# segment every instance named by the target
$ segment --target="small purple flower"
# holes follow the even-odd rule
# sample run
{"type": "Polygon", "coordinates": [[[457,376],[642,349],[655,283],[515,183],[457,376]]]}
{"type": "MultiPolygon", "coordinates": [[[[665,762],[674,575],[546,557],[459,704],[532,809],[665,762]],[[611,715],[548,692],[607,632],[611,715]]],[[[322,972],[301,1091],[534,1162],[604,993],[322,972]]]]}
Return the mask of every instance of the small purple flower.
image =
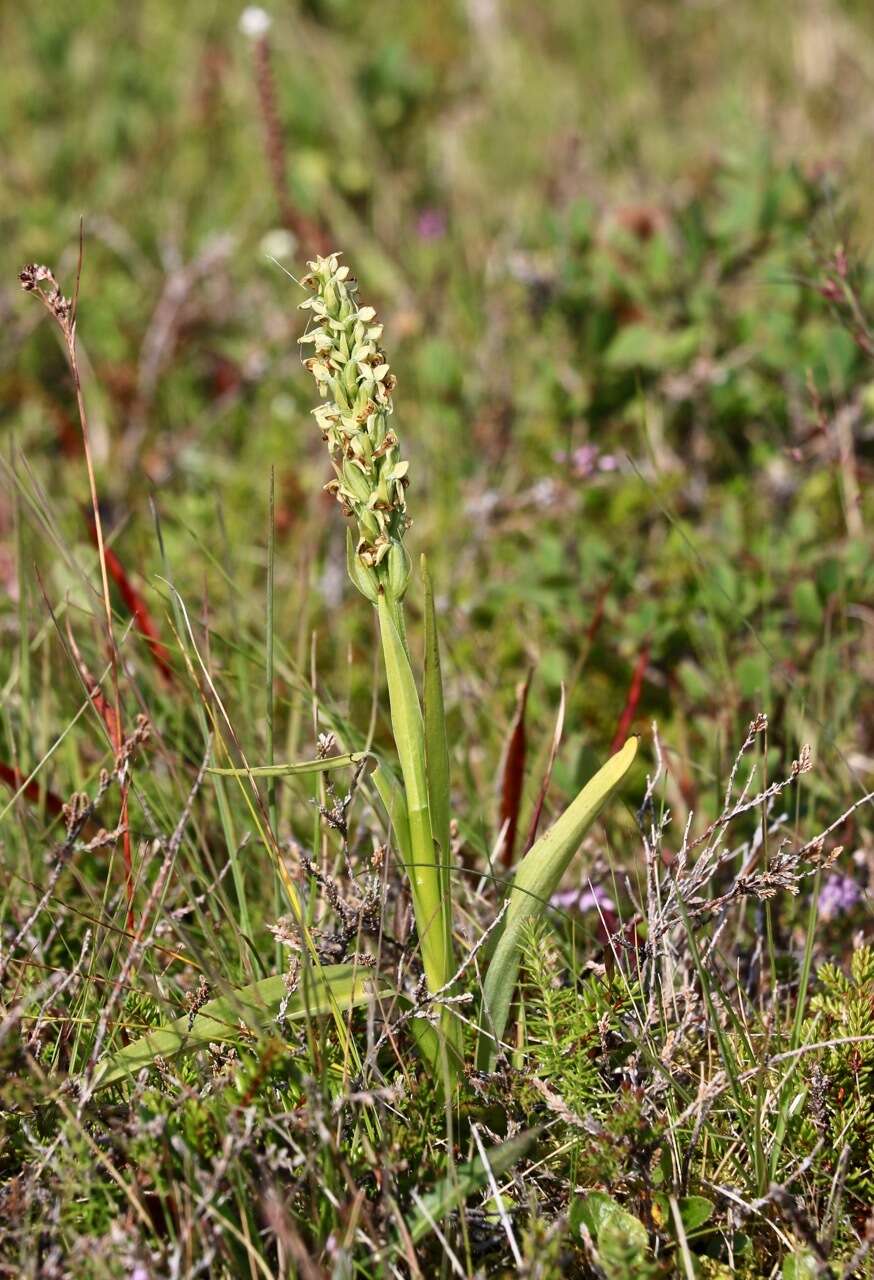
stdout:
{"type": "Polygon", "coordinates": [[[561,910],[569,912],[574,911],[580,914],[585,914],[592,911],[605,912],[615,912],[616,908],[613,901],[601,886],[592,886],[586,887],[580,887],[560,890],[553,894],[550,900],[550,905],[561,910]]]}
{"type": "Polygon", "coordinates": [[[558,452],[553,455],[556,462],[570,465],[571,474],[577,479],[587,479],[599,472],[605,473],[617,470],[618,462],[614,455],[601,453],[597,446],[587,443],[576,448],[569,454],[563,451],[558,452]]]}
{"type": "Polygon", "coordinates": [[[832,874],[826,880],[821,890],[818,905],[820,915],[825,921],[829,921],[849,912],[857,906],[862,897],[861,887],[853,877],[843,874],[832,874]]]}
{"type": "Polygon", "coordinates": [[[581,479],[590,477],[597,469],[599,454],[597,447],[591,444],[585,444],[575,449],[570,456],[571,465],[574,476],[581,479]]]}
{"type": "Polygon", "coordinates": [[[439,240],[445,235],[447,227],[446,214],[441,210],[436,208],[428,207],[420,211],[416,225],[417,233],[421,240],[432,241],[439,240]]]}

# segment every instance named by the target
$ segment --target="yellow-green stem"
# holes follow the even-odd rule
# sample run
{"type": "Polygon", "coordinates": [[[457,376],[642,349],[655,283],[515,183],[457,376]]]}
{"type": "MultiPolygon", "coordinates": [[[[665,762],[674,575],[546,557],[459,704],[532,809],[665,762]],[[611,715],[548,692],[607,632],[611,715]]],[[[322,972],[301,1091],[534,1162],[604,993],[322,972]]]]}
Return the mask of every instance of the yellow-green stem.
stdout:
{"type": "MultiPolygon", "coordinates": [[[[449,984],[454,972],[454,950],[452,942],[450,904],[444,902],[442,873],[433,835],[428,795],[423,717],[408,655],[395,619],[400,604],[381,593],[378,600],[378,612],[389,694],[393,733],[403,781],[409,828],[409,861],[407,866],[427,988],[432,994],[449,984]]],[[[456,1058],[461,1049],[461,1024],[452,1011],[444,1006],[439,1023],[448,1043],[450,1061],[456,1058]]]]}

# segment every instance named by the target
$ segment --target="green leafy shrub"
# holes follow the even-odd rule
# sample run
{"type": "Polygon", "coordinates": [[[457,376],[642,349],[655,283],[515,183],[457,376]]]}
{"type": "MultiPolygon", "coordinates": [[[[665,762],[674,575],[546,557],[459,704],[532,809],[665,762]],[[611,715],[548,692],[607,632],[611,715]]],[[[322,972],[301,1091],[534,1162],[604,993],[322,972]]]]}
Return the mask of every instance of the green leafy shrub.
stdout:
{"type": "Polygon", "coordinates": [[[846,1185],[860,1207],[874,1199],[874,1013],[874,946],[865,945],[853,952],[847,974],[835,962],[824,963],[817,972],[818,988],[810,1002],[812,1017],[806,1022],[807,1041],[843,1041],[828,1048],[805,1068],[810,1093],[809,1118],[806,1125],[810,1140],[823,1139],[830,1163],[838,1160],[845,1146],[848,1150],[846,1185]]]}
{"type": "Polygon", "coordinates": [[[524,982],[523,989],[526,1037],[537,1077],[553,1088],[573,1115],[582,1121],[593,1109],[598,1113],[616,1095],[615,1073],[633,1047],[623,1024],[638,992],[622,975],[591,974],[575,980],[548,924],[542,921],[528,927],[523,945],[524,982]]]}

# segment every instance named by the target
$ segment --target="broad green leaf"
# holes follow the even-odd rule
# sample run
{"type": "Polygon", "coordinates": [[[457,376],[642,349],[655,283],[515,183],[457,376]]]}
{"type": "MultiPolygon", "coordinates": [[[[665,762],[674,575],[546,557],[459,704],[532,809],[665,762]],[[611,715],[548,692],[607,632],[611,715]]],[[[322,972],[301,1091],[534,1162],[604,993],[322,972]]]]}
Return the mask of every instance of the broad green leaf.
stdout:
{"type": "Polygon", "coordinates": [[[701,1196],[694,1195],[680,1198],[678,1202],[681,1220],[687,1233],[691,1234],[705,1225],[713,1215],[714,1207],[713,1201],[701,1196]]]}
{"type": "Polygon", "coordinates": [[[208,767],[207,774],[240,777],[274,777],[294,775],[304,775],[328,771],[335,768],[358,764],[368,756],[366,752],[344,754],[302,762],[238,768],[228,767],[208,767]]]}
{"type": "Polygon", "coordinates": [[[570,1212],[570,1224],[573,1231],[579,1234],[581,1227],[585,1226],[596,1245],[599,1240],[603,1240],[605,1231],[609,1229],[622,1233],[632,1245],[639,1249],[647,1248],[648,1238],[646,1229],[639,1219],[622,1208],[615,1199],[606,1193],[592,1192],[572,1204],[570,1212]]]}
{"type": "Polygon", "coordinates": [[[653,1274],[649,1261],[649,1241],[646,1227],[638,1218],[624,1209],[610,1196],[604,1193],[593,1192],[572,1204],[569,1217],[572,1232],[580,1235],[584,1227],[595,1244],[600,1272],[609,1280],[625,1280],[631,1276],[648,1276],[653,1274]]]}
{"type": "Polygon", "coordinates": [[[796,1252],[784,1258],[781,1270],[782,1280],[811,1280],[819,1274],[819,1269],[813,1256],[807,1252],[796,1252]]]}
{"type": "Polygon", "coordinates": [[[540,1130],[529,1130],[486,1152],[487,1164],[478,1156],[471,1161],[457,1166],[453,1176],[446,1176],[421,1202],[421,1207],[407,1229],[415,1245],[432,1231],[435,1222],[438,1226],[448,1213],[460,1206],[472,1195],[486,1187],[489,1182],[489,1169],[496,1179],[504,1176],[526,1153],[540,1130]]]}
{"type": "Polygon", "coordinates": [[[629,1280],[630,1275],[640,1280],[653,1274],[648,1259],[650,1253],[646,1228],[640,1220],[628,1213],[621,1211],[607,1216],[598,1233],[596,1244],[598,1260],[606,1280],[629,1280]]]}
{"type": "MultiPolygon", "coordinates": [[[[681,1220],[685,1233],[690,1234],[699,1230],[712,1216],[714,1209],[713,1201],[701,1196],[694,1195],[686,1197],[680,1197],[677,1201],[681,1220]]],[[[672,1225],[672,1216],[668,1196],[657,1192],[653,1197],[654,1217],[658,1225],[670,1229],[672,1225]]]]}
{"type": "Polygon", "coordinates": [[[660,371],[684,365],[694,354],[700,342],[700,334],[694,327],[673,331],[660,331],[643,324],[630,324],[620,329],[605,355],[605,361],[608,367],[622,369],[638,368],[649,371],[660,371]]]}
{"type": "Polygon", "coordinates": [[[279,975],[270,977],[208,1002],[197,1012],[190,1029],[188,1014],[163,1027],[156,1029],[101,1062],[95,1078],[95,1088],[101,1089],[133,1075],[153,1064],[158,1057],[169,1060],[202,1047],[213,1041],[223,1042],[239,1040],[247,1031],[265,1031],[275,1020],[283,1001],[287,999],[284,1017],[288,1021],[297,1021],[336,1010],[347,1010],[365,1003],[376,993],[389,994],[389,989],[366,967],[352,965],[337,965],[303,970],[298,988],[289,998],[285,976],[279,975]]]}
{"type": "Polygon", "coordinates": [[[481,1068],[490,1069],[496,1057],[497,1044],[504,1032],[520,963],[519,942],[525,922],[539,917],[543,913],[586,832],[625,777],[637,752],[637,739],[632,737],[595,775],[553,825],[534,845],[518,867],[510,891],[510,903],[500,936],[486,974],[483,996],[484,1027],[495,1039],[481,1035],[479,1055],[481,1068]]]}

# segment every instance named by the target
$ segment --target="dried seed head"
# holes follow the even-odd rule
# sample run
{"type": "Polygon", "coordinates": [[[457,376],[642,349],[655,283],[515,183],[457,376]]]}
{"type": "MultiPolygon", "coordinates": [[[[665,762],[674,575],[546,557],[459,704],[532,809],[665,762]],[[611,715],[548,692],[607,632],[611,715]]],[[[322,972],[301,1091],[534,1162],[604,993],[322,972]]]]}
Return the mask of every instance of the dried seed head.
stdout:
{"type": "Polygon", "coordinates": [[[52,272],[47,266],[34,263],[26,266],[18,275],[22,287],[25,291],[37,294],[47,309],[58,322],[66,335],[70,335],[72,331],[73,311],[73,302],[63,295],[57,281],[52,272]]]}
{"type": "Polygon", "coordinates": [[[88,795],[84,793],[74,793],[63,807],[63,813],[67,834],[71,835],[79,828],[90,806],[90,801],[88,795]]]}
{"type": "Polygon", "coordinates": [[[811,770],[813,766],[811,747],[807,744],[803,744],[798,759],[792,762],[790,774],[793,779],[811,770]]]}
{"type": "Polygon", "coordinates": [[[356,518],[358,534],[349,562],[350,577],[361,592],[373,601],[381,588],[398,600],[404,596],[411,570],[402,539],[410,523],[404,502],[409,462],[401,460],[398,439],[387,423],[393,411],[392,395],[396,382],[380,346],[382,330],[373,307],[357,305],[357,285],[336,253],[309,263],[310,271],[302,283],[314,292],[300,307],[311,312],[315,323],[298,341],[313,348],[313,354],[303,362],[312,373],[324,402],[313,411],[319,430],[328,446],[336,478],[325,488],[335,496],[345,515],[356,518]]]}

